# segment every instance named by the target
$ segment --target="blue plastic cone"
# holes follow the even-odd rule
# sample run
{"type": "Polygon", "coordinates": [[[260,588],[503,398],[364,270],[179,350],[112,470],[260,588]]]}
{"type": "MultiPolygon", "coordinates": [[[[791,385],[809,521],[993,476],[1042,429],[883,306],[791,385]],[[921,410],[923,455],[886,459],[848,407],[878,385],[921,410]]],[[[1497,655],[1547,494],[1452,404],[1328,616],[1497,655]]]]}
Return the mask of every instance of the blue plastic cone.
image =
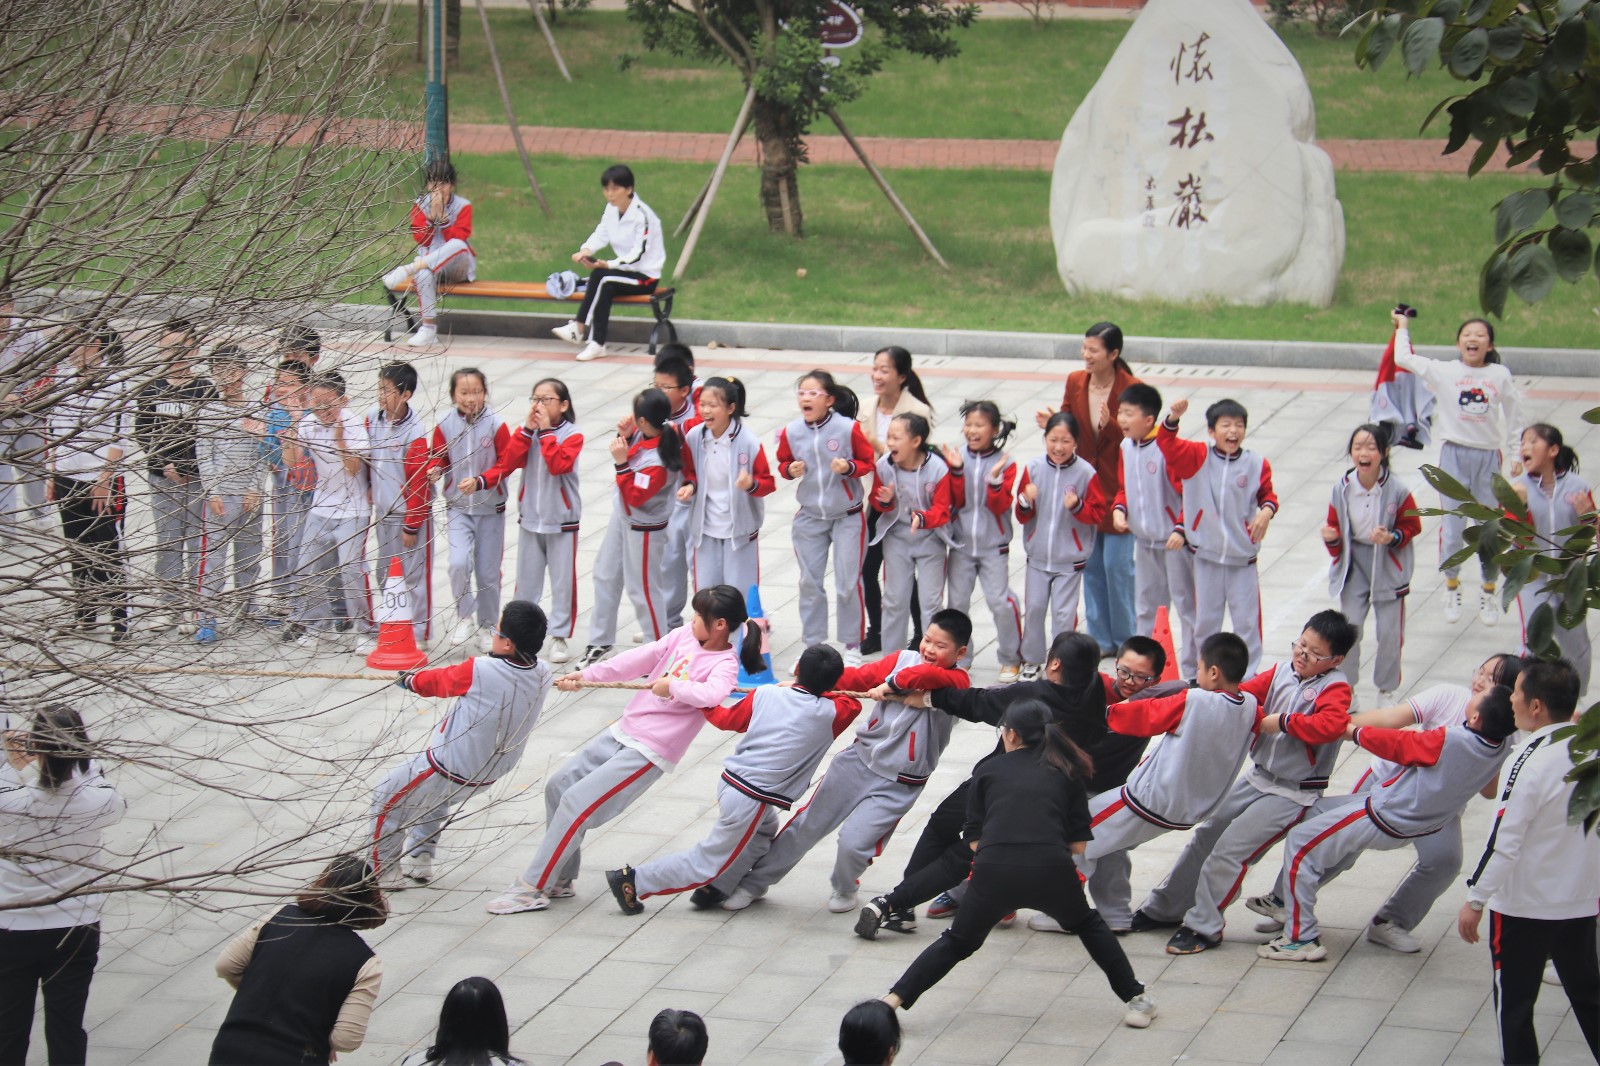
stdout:
{"type": "Polygon", "coordinates": [[[738,681],[739,686],[753,686],[771,684],[777,684],[778,680],[773,673],[770,652],[770,627],[763,610],[758,587],[752,584],[747,591],[747,614],[750,620],[756,622],[763,634],[762,649],[763,670],[753,674],[747,672],[741,664],[738,681]]]}

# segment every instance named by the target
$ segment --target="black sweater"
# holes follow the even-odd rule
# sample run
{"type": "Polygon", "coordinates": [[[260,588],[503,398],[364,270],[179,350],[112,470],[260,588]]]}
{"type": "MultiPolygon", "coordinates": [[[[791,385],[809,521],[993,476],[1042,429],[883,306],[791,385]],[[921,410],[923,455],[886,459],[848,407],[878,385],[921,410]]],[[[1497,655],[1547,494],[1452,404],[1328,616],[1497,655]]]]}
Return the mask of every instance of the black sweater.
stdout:
{"type": "MultiPolygon", "coordinates": [[[[1043,702],[1054,711],[1056,721],[1077,745],[1088,752],[1107,735],[1104,699],[1096,699],[1045,679],[979,689],[938,689],[930,693],[930,702],[933,707],[970,722],[999,727],[1008,708],[1021,700],[1034,699],[1043,702]]],[[[1003,744],[997,743],[995,750],[975,765],[979,766],[1004,753],[1003,744]]]]}
{"type": "Polygon", "coordinates": [[[1087,790],[1082,780],[1040,762],[1039,751],[1023,748],[992,758],[975,771],[969,793],[964,840],[980,842],[975,861],[1026,865],[1057,866],[1073,862],[1069,843],[1092,840],[1087,790]]]}

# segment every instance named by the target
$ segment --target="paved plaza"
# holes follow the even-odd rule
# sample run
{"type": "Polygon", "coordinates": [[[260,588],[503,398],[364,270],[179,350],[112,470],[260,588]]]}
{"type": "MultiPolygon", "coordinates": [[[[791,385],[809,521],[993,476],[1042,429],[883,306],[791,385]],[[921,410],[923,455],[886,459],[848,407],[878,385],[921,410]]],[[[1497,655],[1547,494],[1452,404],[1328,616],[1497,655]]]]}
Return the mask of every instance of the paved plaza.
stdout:
{"type": "MultiPolygon", "coordinates": [[[[711,1063],[835,1064],[838,1019],[853,1002],[879,995],[945,924],[921,919],[915,934],[863,941],[850,933],[854,917],[826,911],[831,837],[764,899],[740,914],[694,911],[685,897],[647,900],[644,916],[623,916],[606,890],[602,871],[691,845],[714,818],[717,775],[736,738],[706,727],[680,766],[622,817],[589,835],[577,896],[537,913],[491,918],[482,908],[526,863],[544,830],[542,788],[548,773],[620,714],[624,692],[552,693],[518,770],[465,808],[446,834],[436,881],[396,896],[390,923],[368,935],[386,971],[365,1046],[340,1064],[393,1063],[432,1036],[442,995],[459,978],[484,974],[501,986],[512,1021],[512,1049],[531,1064],[644,1062],[647,1022],[662,1007],[694,1009],[708,1022],[711,1063]]],[[[1258,960],[1252,914],[1235,905],[1223,946],[1195,957],[1167,957],[1164,934],[1132,935],[1121,941],[1161,1009],[1150,1030],[1122,1028],[1122,1007],[1074,938],[1016,927],[994,932],[986,946],[902,1017],[906,1039],[897,1063],[1113,1064],[1291,1063],[1300,1066],[1484,1064],[1498,1061],[1487,944],[1464,945],[1453,930],[1461,892],[1451,891],[1416,932],[1424,952],[1401,956],[1360,939],[1361,928],[1412,860],[1407,850],[1370,855],[1323,894],[1325,963],[1289,964],[1258,960]]],[[[447,705],[371,681],[217,676],[181,680],[212,717],[84,706],[91,729],[178,748],[220,789],[184,783],[174,768],[113,768],[131,812],[108,837],[114,851],[167,852],[139,868],[145,874],[279,863],[361,845],[371,781],[402,752],[417,751],[447,705]]],[[[1283,660],[1305,617],[1327,605],[1327,557],[1318,535],[1351,428],[1366,417],[1372,373],[1139,365],[1134,368],[1170,400],[1191,397],[1184,436],[1202,433],[1204,404],[1231,395],[1250,409],[1249,446],[1269,457],[1282,506],[1260,554],[1267,662],[1283,660]]],[[[212,970],[220,946],[311,872],[302,864],[209,884],[246,895],[112,896],[87,1020],[93,1063],[203,1063],[231,993],[212,970]]],[[[585,436],[577,650],[585,643],[592,574],[602,533],[612,506],[610,429],[650,378],[650,359],[639,347],[584,365],[556,343],[463,338],[416,360],[424,381],[416,399],[425,414],[443,413],[448,371],[473,364],[488,373],[491,403],[513,424],[522,422],[533,382],[551,374],[569,383],[585,436]]],[[[1010,450],[1022,460],[1043,450],[1032,412],[1058,402],[1071,363],[949,357],[917,360],[937,412],[936,441],[956,442],[961,400],[990,397],[1024,423],[1010,450]]],[[[1515,616],[1487,629],[1470,608],[1457,626],[1442,623],[1434,519],[1426,519],[1409,611],[1403,692],[1467,679],[1485,656],[1519,646],[1515,616]]],[[[737,375],[749,389],[750,422],[773,455],[774,430],[794,416],[793,384],[805,368],[827,367],[870,402],[869,354],[700,348],[699,372],[737,375]]],[[[262,631],[244,631],[203,652],[172,633],[149,637],[128,659],[347,674],[365,669],[356,655],[280,646],[262,631]]],[[[799,654],[795,565],[788,541],[794,488],[780,479],[763,527],[762,591],[780,672],[799,654]]],[[[927,814],[994,744],[993,730],[962,723],[922,799],[862,882],[864,898],[894,885],[927,814]]],[[[1579,416],[1600,402],[1600,380],[1519,377],[1527,418],[1557,423],[1583,457],[1600,467],[1600,431],[1579,416]]],[[[378,361],[411,354],[356,334],[334,334],[324,364],[345,364],[357,405],[371,406],[378,361]]],[[[1544,986],[1538,1023],[1550,1065],[1591,1062],[1559,988],[1544,986]]],[[[1135,903],[1164,874],[1186,837],[1172,833],[1134,852],[1135,903]]],[[[442,531],[436,534],[434,663],[457,661],[465,652],[449,647],[442,531]]],[[[974,685],[995,683],[993,622],[976,606],[974,685]]],[[[1464,822],[1468,866],[1479,854],[1492,805],[1474,799],[1464,822]]],[[[1405,453],[1394,463],[1425,507],[1436,503],[1416,469],[1434,454],[1405,453]]],[[[1268,890],[1279,866],[1277,848],[1246,879],[1245,895],[1268,890]]],[[[1333,790],[1349,789],[1367,758],[1346,746],[1333,790]]],[[[515,518],[508,515],[507,599],[514,570],[515,518]]],[[[148,525],[147,507],[135,500],[131,535],[148,525]]],[[[44,1063],[41,1022],[29,1062],[44,1063]]],[[[1363,680],[1357,702],[1370,708],[1376,691],[1363,680]]],[[[1021,542],[1012,557],[1020,591],[1021,542]]],[[[625,603],[620,632],[635,628],[625,603]]]]}

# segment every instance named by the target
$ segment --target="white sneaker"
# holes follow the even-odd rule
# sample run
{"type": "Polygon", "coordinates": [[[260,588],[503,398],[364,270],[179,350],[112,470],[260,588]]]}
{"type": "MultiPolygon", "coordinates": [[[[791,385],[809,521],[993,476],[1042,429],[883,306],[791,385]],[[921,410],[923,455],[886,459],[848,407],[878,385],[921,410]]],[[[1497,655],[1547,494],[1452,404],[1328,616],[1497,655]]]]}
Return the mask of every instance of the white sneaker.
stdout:
{"type": "Polygon", "coordinates": [[[575,890],[571,879],[551,882],[544,891],[544,896],[548,899],[560,899],[571,898],[575,896],[575,890]]]}
{"type": "Polygon", "coordinates": [[[548,662],[559,664],[568,662],[572,656],[564,638],[557,637],[551,639],[545,650],[544,657],[548,662]]]}
{"type": "Polygon", "coordinates": [[[491,652],[493,647],[493,630],[489,627],[480,627],[477,632],[477,644],[479,652],[483,654],[487,654],[491,652]]]}
{"type": "Polygon", "coordinates": [[[399,288],[412,277],[415,269],[415,263],[409,263],[396,267],[382,276],[382,283],[386,289],[395,290],[399,288]]]}
{"type": "Polygon", "coordinates": [[[719,905],[722,910],[735,912],[740,911],[748,907],[755,901],[765,895],[764,891],[754,892],[739,886],[719,905]]]}
{"type": "Polygon", "coordinates": [[[606,346],[590,341],[584,345],[576,355],[576,361],[585,362],[604,357],[608,354],[606,346]]]}
{"type": "Polygon", "coordinates": [[[1376,920],[1368,923],[1364,936],[1368,941],[1401,953],[1419,953],[1422,948],[1422,944],[1407,931],[1392,922],[1381,920],[1376,920]]]}
{"type": "Polygon", "coordinates": [[[1038,664],[1024,663],[1019,667],[1018,676],[1021,681],[1029,682],[1038,680],[1042,671],[1038,664]]]}
{"type": "Polygon", "coordinates": [[[1062,933],[1066,931],[1051,917],[1043,913],[1036,913],[1027,920],[1027,927],[1031,930],[1037,931],[1062,933]]]}
{"type": "Polygon", "coordinates": [[[452,632],[450,642],[452,646],[461,646],[467,644],[476,634],[477,628],[474,622],[469,619],[459,620],[452,632]]]}
{"type": "Polygon", "coordinates": [[[397,864],[383,869],[378,878],[378,886],[385,893],[391,893],[403,891],[412,886],[397,864]]]}
{"type": "Polygon", "coordinates": [[[1394,705],[1397,698],[1397,690],[1378,690],[1378,705],[1385,707],[1394,705]]]}
{"type": "Polygon", "coordinates": [[[431,346],[437,343],[437,330],[435,326],[427,324],[423,324],[410,336],[406,342],[408,346],[417,347],[431,346]]]}
{"type": "Polygon", "coordinates": [[[1127,1001],[1123,1024],[1129,1027],[1141,1029],[1149,1027],[1152,1021],[1157,1014],[1157,1007],[1147,991],[1127,1001]]]}
{"type": "Polygon", "coordinates": [[[861,666],[862,662],[862,655],[858,647],[854,648],[847,647],[843,650],[842,655],[843,663],[846,668],[853,668],[861,666]]]}
{"type": "Polygon", "coordinates": [[[639,630],[635,630],[630,637],[633,644],[643,644],[645,641],[645,634],[639,630]]]}
{"type": "Polygon", "coordinates": [[[831,894],[827,904],[827,909],[833,913],[843,913],[854,912],[860,909],[857,892],[843,893],[836,892],[831,894]]]}
{"type": "Polygon", "coordinates": [[[401,870],[405,877],[413,881],[426,884],[433,879],[433,857],[429,855],[420,855],[409,858],[403,858],[401,862],[401,870]]]}
{"type": "Polygon", "coordinates": [[[147,629],[152,632],[158,632],[177,629],[180,623],[180,618],[178,612],[171,610],[162,610],[150,614],[147,629]]]}
{"type": "Polygon", "coordinates": [[[998,676],[998,682],[1001,684],[1010,684],[1018,681],[1020,674],[1020,665],[1014,665],[1008,664],[1001,666],[998,676]]]}
{"type": "Polygon", "coordinates": [[[563,326],[557,327],[551,331],[554,336],[569,343],[580,345],[584,343],[584,332],[582,327],[575,319],[563,326]]]}
{"type": "Polygon", "coordinates": [[[298,647],[305,648],[315,648],[319,646],[322,638],[319,632],[309,629],[296,637],[295,643],[298,647]]]}
{"type": "Polygon", "coordinates": [[[1456,624],[1461,618],[1461,591],[1459,587],[1451,588],[1447,586],[1444,591],[1443,608],[1444,619],[1449,624],[1456,624]]]}
{"type": "Polygon", "coordinates": [[[1557,973],[1553,962],[1548,962],[1544,970],[1542,977],[1542,983],[1546,984],[1560,986],[1560,979],[1557,973]]]}
{"type": "Polygon", "coordinates": [[[1496,625],[1499,615],[1499,610],[1496,595],[1493,589],[1480,589],[1479,619],[1481,623],[1487,627],[1492,627],[1496,625]]]}
{"type": "Polygon", "coordinates": [[[377,643],[374,637],[367,635],[361,635],[356,638],[354,644],[354,654],[363,656],[371,654],[377,647],[377,643]]]}

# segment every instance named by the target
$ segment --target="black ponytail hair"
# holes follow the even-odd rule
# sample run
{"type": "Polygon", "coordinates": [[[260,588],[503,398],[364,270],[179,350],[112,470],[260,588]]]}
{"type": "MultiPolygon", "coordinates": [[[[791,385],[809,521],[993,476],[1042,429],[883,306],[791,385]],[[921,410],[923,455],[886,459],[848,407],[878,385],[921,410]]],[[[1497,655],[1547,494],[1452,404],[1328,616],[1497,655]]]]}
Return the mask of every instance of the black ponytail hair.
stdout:
{"type": "Polygon", "coordinates": [[[1358,426],[1352,431],[1348,440],[1345,454],[1349,456],[1357,435],[1364,432],[1371,435],[1380,453],[1380,463],[1383,470],[1387,472],[1390,468],[1390,454],[1393,430],[1388,423],[1365,423],[1358,426]]]}
{"type": "Polygon", "coordinates": [[[633,413],[636,422],[643,422],[659,429],[659,439],[657,448],[663,467],[674,473],[680,472],[684,469],[682,437],[670,420],[671,405],[664,392],[655,388],[649,388],[639,393],[633,401],[633,413]]]}
{"type": "Polygon", "coordinates": [[[1014,418],[1004,418],[995,402],[988,400],[964,401],[958,412],[964,420],[970,414],[976,413],[987,419],[996,432],[992,447],[1001,448],[1016,429],[1017,423],[1014,418]]]}
{"type": "Polygon", "coordinates": [[[737,379],[732,377],[715,376],[708,379],[702,384],[701,393],[710,390],[715,390],[722,396],[725,403],[732,408],[734,419],[741,419],[747,416],[746,403],[746,392],[742,383],[737,379]]]}
{"type": "Polygon", "coordinates": [[[891,422],[900,422],[911,436],[919,438],[921,442],[919,450],[926,456],[932,453],[931,428],[926,418],[919,414],[912,412],[904,412],[894,416],[891,422]]]}
{"type": "Polygon", "coordinates": [[[1053,710],[1040,699],[1023,699],[1012,704],[1007,710],[1002,721],[1003,727],[1016,733],[1026,748],[1038,750],[1040,764],[1048,766],[1074,779],[1087,780],[1093,776],[1093,761],[1057,724],[1053,710]]]}
{"type": "Polygon", "coordinates": [[[727,622],[731,640],[734,629],[744,627],[738,653],[740,664],[749,675],[759,673],[767,667],[762,655],[763,631],[757,623],[749,619],[744,594],[731,585],[721,584],[704,588],[696,592],[691,602],[691,608],[709,627],[717,618],[727,622]]]}
{"type": "Polygon", "coordinates": [[[1559,428],[1547,423],[1535,423],[1529,425],[1523,430],[1524,434],[1531,432],[1544,443],[1559,449],[1554,461],[1554,467],[1557,474],[1562,475],[1579,470],[1579,461],[1575,452],[1565,444],[1563,435],[1559,428]]]}
{"type": "Polygon", "coordinates": [[[933,406],[927,397],[925,389],[919,377],[913,368],[913,358],[908,350],[899,346],[887,346],[876,351],[874,358],[878,355],[888,355],[897,374],[903,378],[902,387],[931,410],[933,406]]]}
{"type": "Polygon", "coordinates": [[[1488,336],[1490,347],[1485,354],[1485,364],[1501,364],[1502,360],[1495,345],[1495,332],[1493,324],[1484,318],[1468,318],[1458,328],[1456,336],[1458,342],[1462,332],[1469,325],[1478,324],[1484,327],[1488,336]]]}
{"type": "Polygon", "coordinates": [[[816,381],[820,388],[834,399],[834,410],[845,418],[853,420],[857,417],[860,409],[859,401],[855,393],[846,386],[839,385],[828,371],[820,369],[813,369],[802,376],[797,384],[810,380],[816,381]]]}
{"type": "Polygon", "coordinates": [[[1133,371],[1121,354],[1124,343],[1123,333],[1117,325],[1108,321],[1102,321],[1090,327],[1085,334],[1085,339],[1100,339],[1108,354],[1114,353],[1114,367],[1132,376],[1133,371]]]}

